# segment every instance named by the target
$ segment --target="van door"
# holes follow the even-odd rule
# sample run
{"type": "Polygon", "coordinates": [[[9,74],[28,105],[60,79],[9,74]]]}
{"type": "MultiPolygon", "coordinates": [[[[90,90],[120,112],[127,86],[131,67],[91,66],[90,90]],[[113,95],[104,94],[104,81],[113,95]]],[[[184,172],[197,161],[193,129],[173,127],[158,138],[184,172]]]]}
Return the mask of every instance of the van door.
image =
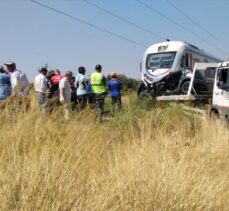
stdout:
{"type": "Polygon", "coordinates": [[[213,105],[217,105],[218,107],[225,108],[229,108],[229,68],[224,68],[222,69],[218,69],[216,79],[214,86],[213,103],[213,105]]]}
{"type": "Polygon", "coordinates": [[[207,85],[207,89],[212,91],[213,90],[214,82],[215,78],[216,68],[212,67],[208,67],[207,69],[206,67],[204,74],[204,78],[206,81],[207,85]]]}
{"type": "MultiPolygon", "coordinates": [[[[209,70],[209,75],[214,73],[213,69],[217,68],[218,64],[219,63],[195,63],[194,69],[193,72],[191,79],[190,84],[187,95],[190,95],[192,90],[195,90],[196,92],[199,90],[196,90],[198,86],[196,85],[204,85],[208,86],[207,84],[208,84],[204,77],[206,71],[208,73],[209,70]]],[[[203,91],[198,92],[198,95],[206,95],[207,98],[212,98],[213,89],[211,88],[210,87],[214,85],[209,85],[209,89],[209,90],[202,92],[203,91]]],[[[210,78],[209,76],[209,80],[211,80],[210,78]]],[[[212,75],[211,76],[212,78],[212,75]]],[[[208,90],[208,87],[207,88],[208,90]]]]}

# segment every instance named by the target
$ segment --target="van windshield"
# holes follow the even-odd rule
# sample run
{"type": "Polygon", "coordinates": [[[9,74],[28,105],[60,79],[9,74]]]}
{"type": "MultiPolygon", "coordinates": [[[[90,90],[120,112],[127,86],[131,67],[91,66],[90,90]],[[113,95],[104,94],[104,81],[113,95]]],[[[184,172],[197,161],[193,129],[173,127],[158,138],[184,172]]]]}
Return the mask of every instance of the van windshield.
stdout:
{"type": "Polygon", "coordinates": [[[147,69],[162,68],[171,68],[176,54],[176,52],[168,52],[164,53],[159,53],[153,54],[149,54],[147,58],[147,69]]]}

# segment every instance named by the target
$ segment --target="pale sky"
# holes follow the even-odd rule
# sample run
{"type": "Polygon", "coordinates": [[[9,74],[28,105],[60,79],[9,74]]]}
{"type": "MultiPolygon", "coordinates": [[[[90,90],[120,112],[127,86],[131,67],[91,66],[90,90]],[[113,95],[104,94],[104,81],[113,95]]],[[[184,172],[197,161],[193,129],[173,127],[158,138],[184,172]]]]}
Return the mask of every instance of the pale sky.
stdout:
{"type": "Polygon", "coordinates": [[[168,0],[140,0],[142,3],[136,0],[87,0],[90,2],[134,24],[141,27],[137,28],[110,15],[87,3],[83,0],[37,0],[37,1],[101,28],[120,36],[142,44],[144,46],[140,46],[98,30],[87,25],[38,5],[29,0],[0,0],[0,24],[1,28],[0,45],[0,65],[8,60],[12,60],[16,62],[18,68],[26,73],[32,82],[39,68],[48,63],[50,68],[59,68],[63,73],[70,69],[76,74],[78,66],[85,66],[88,74],[93,71],[96,64],[102,64],[104,73],[107,75],[112,71],[119,73],[123,73],[128,76],[140,79],[139,63],[141,62],[144,52],[148,46],[165,40],[165,39],[186,41],[197,46],[202,49],[225,60],[229,58],[229,38],[228,34],[229,30],[228,26],[229,14],[229,0],[170,0],[171,4],[168,0]],[[153,36],[154,33],[160,36],[153,36]],[[170,4],[175,5],[176,9],[170,4]],[[159,13],[155,12],[155,8],[159,13]],[[153,33],[146,32],[147,30],[153,33]]]}

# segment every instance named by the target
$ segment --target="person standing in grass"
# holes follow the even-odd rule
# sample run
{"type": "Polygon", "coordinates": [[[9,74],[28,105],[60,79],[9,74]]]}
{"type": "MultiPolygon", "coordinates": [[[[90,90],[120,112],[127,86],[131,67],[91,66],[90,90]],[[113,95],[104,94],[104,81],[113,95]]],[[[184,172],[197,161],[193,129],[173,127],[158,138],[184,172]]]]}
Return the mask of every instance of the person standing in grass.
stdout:
{"type": "Polygon", "coordinates": [[[89,78],[90,79],[86,80],[87,90],[87,101],[89,105],[90,108],[94,108],[95,100],[94,93],[92,93],[91,86],[90,77],[91,73],[89,76],[89,78]]]}
{"type": "Polygon", "coordinates": [[[77,89],[77,99],[79,104],[79,108],[81,111],[84,107],[85,108],[87,101],[87,91],[86,80],[85,75],[86,71],[85,67],[82,67],[82,66],[78,68],[78,74],[75,80],[76,85],[77,89]]]}
{"type": "Polygon", "coordinates": [[[10,61],[4,64],[5,65],[6,65],[8,73],[10,74],[10,77],[12,89],[12,95],[21,96],[28,96],[29,92],[29,82],[27,78],[26,74],[21,71],[16,69],[16,64],[14,62],[10,61]]]}
{"type": "Polygon", "coordinates": [[[1,64],[0,67],[0,102],[4,100],[11,95],[11,88],[10,77],[5,71],[3,66],[1,64]]]}
{"type": "Polygon", "coordinates": [[[34,87],[36,94],[37,95],[39,104],[42,110],[44,109],[46,102],[46,93],[48,89],[46,76],[48,72],[47,68],[44,67],[39,70],[39,74],[35,77],[34,83],[34,87]]]}
{"type": "Polygon", "coordinates": [[[71,104],[72,110],[75,110],[77,103],[78,105],[77,98],[77,90],[75,84],[75,77],[72,77],[71,84],[71,104]]]}
{"type": "Polygon", "coordinates": [[[101,73],[102,71],[102,66],[99,64],[95,66],[95,72],[94,72],[90,75],[91,89],[91,90],[95,97],[95,101],[96,107],[98,112],[97,113],[97,117],[98,115],[101,119],[103,112],[104,114],[104,107],[106,91],[106,81],[105,76],[101,73]]]}
{"type": "Polygon", "coordinates": [[[55,69],[54,72],[55,74],[50,78],[51,92],[53,97],[58,97],[59,95],[59,84],[60,80],[65,76],[63,75],[62,75],[59,69],[55,69]]]}
{"type": "Polygon", "coordinates": [[[64,77],[60,80],[59,84],[60,96],[59,94],[60,99],[60,103],[63,105],[64,119],[67,120],[70,118],[71,100],[71,83],[73,76],[73,75],[72,71],[67,71],[64,77]]]}
{"type": "Polygon", "coordinates": [[[116,104],[118,109],[120,112],[122,104],[121,97],[122,82],[117,78],[117,74],[114,72],[111,73],[111,78],[108,82],[108,88],[110,95],[112,103],[113,113],[115,112],[116,104]]]}

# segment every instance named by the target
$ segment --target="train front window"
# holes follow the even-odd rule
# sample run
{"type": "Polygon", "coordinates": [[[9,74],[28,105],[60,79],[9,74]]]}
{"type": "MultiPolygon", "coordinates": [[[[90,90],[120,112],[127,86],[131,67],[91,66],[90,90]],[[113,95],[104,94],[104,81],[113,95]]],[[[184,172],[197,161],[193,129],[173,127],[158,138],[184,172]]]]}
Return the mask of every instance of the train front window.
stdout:
{"type": "Polygon", "coordinates": [[[152,54],[148,55],[147,62],[147,67],[148,69],[163,68],[171,68],[173,64],[174,59],[176,54],[175,52],[169,52],[167,53],[160,53],[152,54]]]}

